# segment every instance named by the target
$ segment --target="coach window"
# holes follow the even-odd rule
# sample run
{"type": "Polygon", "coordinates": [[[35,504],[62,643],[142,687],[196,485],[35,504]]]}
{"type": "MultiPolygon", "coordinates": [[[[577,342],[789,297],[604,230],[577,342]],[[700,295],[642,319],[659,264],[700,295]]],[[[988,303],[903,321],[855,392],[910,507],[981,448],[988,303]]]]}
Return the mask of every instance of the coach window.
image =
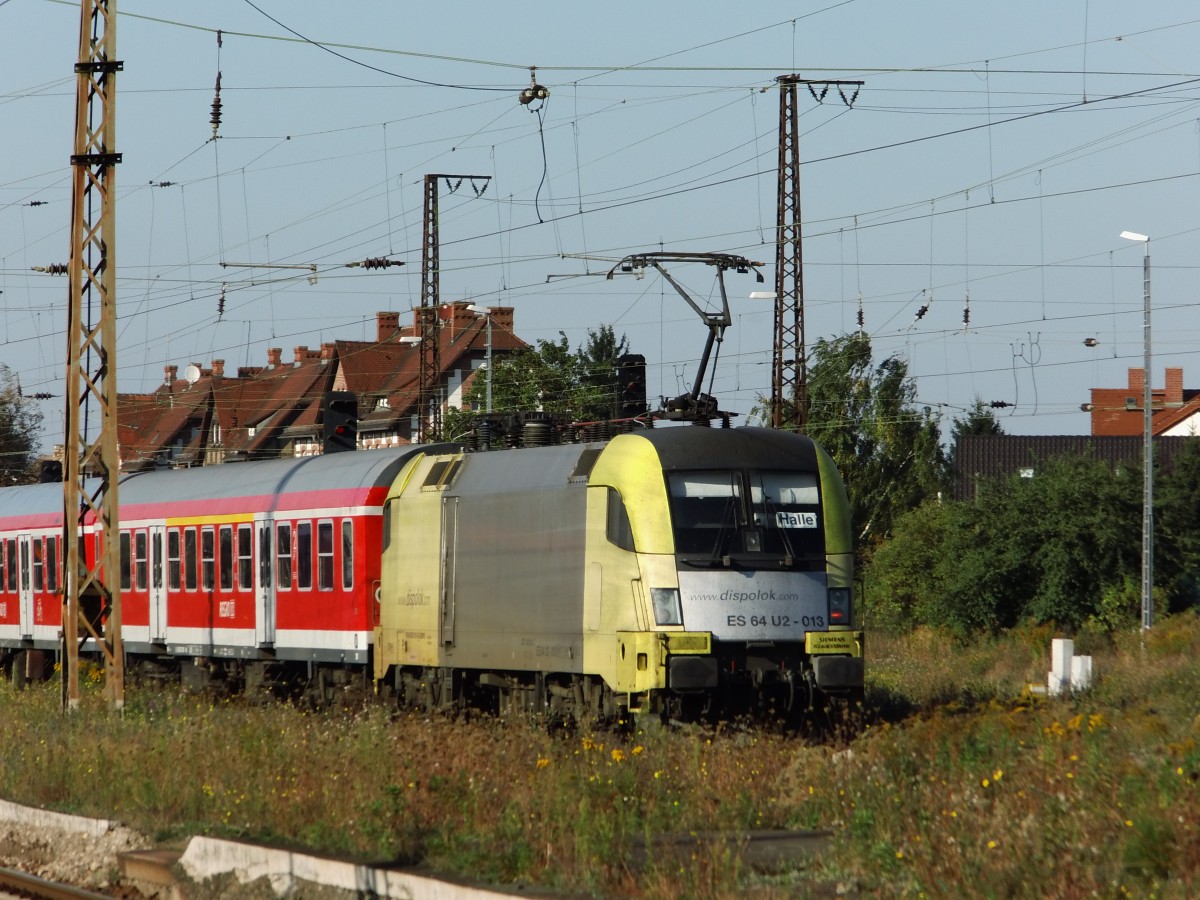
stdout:
{"type": "Polygon", "coordinates": [[[220,570],[220,586],[223,591],[230,591],[233,587],[233,531],[232,526],[224,525],[219,528],[220,570]]]}
{"type": "Polygon", "coordinates": [[[253,586],[253,539],[252,526],[248,523],[238,525],[237,540],[238,572],[238,586],[240,590],[251,590],[253,586]]]}
{"type": "Polygon", "coordinates": [[[30,563],[29,546],[28,542],[22,542],[20,548],[20,589],[26,592],[30,587],[30,563]]]}
{"type": "Polygon", "coordinates": [[[277,585],[279,589],[288,590],[292,588],[292,528],[290,524],[278,524],[276,528],[277,570],[277,585]]]}
{"type": "Polygon", "coordinates": [[[215,584],[215,535],[213,527],[209,526],[201,528],[201,590],[211,591],[215,584]]]}
{"type": "Polygon", "coordinates": [[[347,590],[353,588],[353,522],[349,519],[343,519],[341,523],[342,529],[342,587],[347,590]]]}
{"type": "Polygon", "coordinates": [[[184,568],[185,586],[188,591],[195,591],[197,587],[197,545],[196,530],[193,526],[184,530],[184,568]]]}
{"type": "Polygon", "coordinates": [[[57,592],[59,588],[58,581],[58,537],[51,536],[46,539],[46,562],[47,568],[46,572],[47,590],[52,593],[57,592]]]}
{"type": "Polygon", "coordinates": [[[146,590],[148,585],[148,547],[147,534],[145,530],[139,530],[134,533],[134,576],[136,589],[140,591],[146,590]]]}
{"type": "Polygon", "coordinates": [[[17,563],[16,542],[11,539],[6,541],[5,565],[7,573],[7,585],[10,592],[17,592],[17,563]]]}
{"type": "Polygon", "coordinates": [[[262,523],[259,527],[259,586],[265,589],[271,587],[272,581],[271,527],[269,523],[262,523]]]}
{"type": "Polygon", "coordinates": [[[296,549],[297,588],[304,590],[311,589],[312,585],[312,555],[313,547],[311,522],[301,522],[297,524],[296,549]]]}
{"type": "Polygon", "coordinates": [[[334,554],[333,521],[320,521],[317,525],[317,576],[319,590],[328,591],[333,590],[334,574],[334,554]]]}
{"type": "Polygon", "coordinates": [[[169,590],[178,591],[181,585],[180,576],[180,553],[181,549],[179,529],[170,529],[167,534],[168,585],[169,590]]]}
{"type": "Polygon", "coordinates": [[[131,567],[131,537],[129,532],[120,532],[120,586],[122,590],[130,590],[132,586],[131,567]]]}
{"type": "Polygon", "coordinates": [[[6,574],[7,568],[6,564],[7,558],[7,541],[0,540],[0,593],[6,592],[7,588],[7,581],[6,574]]]}
{"type": "Polygon", "coordinates": [[[44,589],[44,578],[43,571],[44,567],[42,537],[35,537],[32,542],[33,548],[33,590],[38,593],[44,589]]]}

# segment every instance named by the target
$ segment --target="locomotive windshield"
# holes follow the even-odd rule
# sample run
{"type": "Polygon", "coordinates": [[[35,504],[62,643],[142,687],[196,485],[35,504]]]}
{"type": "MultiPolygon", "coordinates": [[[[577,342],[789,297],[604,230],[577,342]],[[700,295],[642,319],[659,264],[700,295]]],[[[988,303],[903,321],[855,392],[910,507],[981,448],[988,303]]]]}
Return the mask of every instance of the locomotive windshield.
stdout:
{"type": "Polygon", "coordinates": [[[824,532],[816,474],[801,472],[716,470],[667,473],[676,554],[689,564],[716,564],[727,558],[746,565],[794,565],[802,568],[824,564],[824,532]]]}

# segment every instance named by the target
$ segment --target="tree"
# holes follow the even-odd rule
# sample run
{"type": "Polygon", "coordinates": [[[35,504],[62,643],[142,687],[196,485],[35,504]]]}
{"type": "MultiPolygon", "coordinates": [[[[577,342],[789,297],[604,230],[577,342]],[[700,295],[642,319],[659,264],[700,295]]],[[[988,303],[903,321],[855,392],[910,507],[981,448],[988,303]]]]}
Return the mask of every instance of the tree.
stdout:
{"type": "Polygon", "coordinates": [[[1200,604],[1200,527],[1197,523],[1197,512],[1200,508],[1200,439],[1192,439],[1185,444],[1183,451],[1174,456],[1169,470],[1156,476],[1155,495],[1155,582],[1164,589],[1169,611],[1174,612],[1200,604]]]}
{"type": "MultiPolygon", "coordinates": [[[[575,421],[607,420],[614,416],[617,388],[616,360],[629,349],[627,337],[617,339],[611,326],[602,325],[597,332],[589,329],[585,343],[572,352],[566,333],[560,332],[557,340],[539,340],[536,344],[493,361],[492,384],[492,410],[493,414],[543,412],[575,421]]],[[[465,393],[463,410],[448,410],[445,419],[445,433],[453,439],[470,431],[482,411],[486,388],[485,379],[477,378],[465,393]]]]}
{"type": "Polygon", "coordinates": [[[599,331],[588,330],[587,340],[576,353],[579,380],[578,407],[580,420],[604,420],[615,416],[618,390],[617,360],[629,350],[628,340],[624,335],[618,340],[611,325],[601,325],[599,331]]]}
{"type": "Polygon", "coordinates": [[[42,414],[35,401],[23,395],[17,378],[6,365],[0,363],[0,484],[26,483],[35,479],[32,470],[42,423],[42,414]]]}
{"type": "Polygon", "coordinates": [[[873,367],[870,339],[863,333],[852,333],[833,340],[821,339],[813,349],[808,368],[808,433],[830,453],[846,480],[855,530],[870,543],[877,544],[890,536],[895,521],[901,514],[938,495],[949,483],[938,418],[929,407],[915,408],[915,384],[909,376],[906,362],[894,355],[873,367]]]}

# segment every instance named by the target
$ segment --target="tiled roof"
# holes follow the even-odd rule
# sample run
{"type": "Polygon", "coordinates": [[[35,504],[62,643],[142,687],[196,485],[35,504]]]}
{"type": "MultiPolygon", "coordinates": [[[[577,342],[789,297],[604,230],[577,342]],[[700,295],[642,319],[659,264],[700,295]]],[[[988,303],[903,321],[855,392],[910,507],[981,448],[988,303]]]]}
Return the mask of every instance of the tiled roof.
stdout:
{"type": "MultiPolygon", "coordinates": [[[[284,363],[280,348],[269,350],[267,366],[239,368],[237,377],[226,377],[222,360],[214,360],[211,368],[195,367],[190,380],[177,378],[178,366],[168,366],[165,382],[154,393],[122,395],[118,400],[118,438],[123,467],[128,470],[161,464],[200,464],[228,458],[276,457],[296,440],[313,441],[319,439],[322,398],[332,390],[348,390],[359,396],[361,432],[407,432],[417,401],[420,354],[418,346],[399,339],[416,333],[416,310],[411,327],[400,328],[398,313],[377,314],[378,341],[333,341],[314,351],[305,346],[294,347],[293,361],[284,363]]],[[[482,360],[486,351],[488,318],[467,310],[464,302],[441,306],[437,333],[443,386],[454,371],[470,371],[482,360]]],[[[499,356],[527,346],[512,333],[512,308],[492,308],[492,352],[499,356]]]]}

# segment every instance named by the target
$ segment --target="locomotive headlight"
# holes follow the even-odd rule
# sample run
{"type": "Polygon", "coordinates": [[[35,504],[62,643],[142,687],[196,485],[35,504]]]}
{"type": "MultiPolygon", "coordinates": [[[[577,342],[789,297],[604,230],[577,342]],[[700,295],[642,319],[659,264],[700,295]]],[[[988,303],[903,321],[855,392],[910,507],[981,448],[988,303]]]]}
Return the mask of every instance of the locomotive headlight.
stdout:
{"type": "Polygon", "coordinates": [[[828,588],[829,618],[830,624],[837,625],[850,625],[850,611],[852,591],[849,587],[828,588]]]}
{"type": "Polygon", "coordinates": [[[676,588],[651,588],[651,596],[655,620],[658,625],[682,625],[680,591],[676,588]]]}

